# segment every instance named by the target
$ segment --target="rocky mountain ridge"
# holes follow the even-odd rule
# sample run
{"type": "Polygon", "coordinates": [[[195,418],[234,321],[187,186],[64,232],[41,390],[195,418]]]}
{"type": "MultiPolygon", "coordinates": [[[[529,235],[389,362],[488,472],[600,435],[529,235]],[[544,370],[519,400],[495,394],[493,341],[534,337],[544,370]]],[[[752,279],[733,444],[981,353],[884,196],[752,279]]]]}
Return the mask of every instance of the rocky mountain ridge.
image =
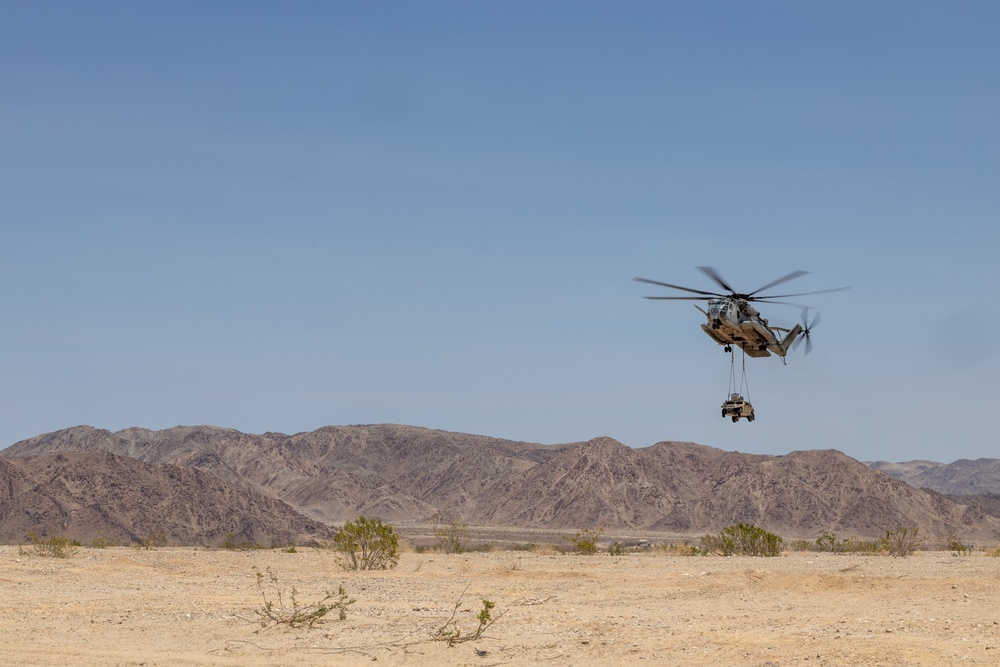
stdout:
{"type": "Polygon", "coordinates": [[[947,495],[1000,495],[1000,459],[981,458],[976,460],[962,459],[949,463],[942,463],[924,460],[917,460],[895,463],[883,461],[868,462],[867,465],[918,488],[926,488],[947,495]]]}
{"type": "Polygon", "coordinates": [[[0,542],[23,542],[30,531],[42,536],[62,535],[90,545],[96,538],[123,545],[154,542],[219,546],[228,540],[236,544],[297,544],[329,538],[330,528],[301,514],[284,503],[243,484],[230,483],[194,467],[164,463],[153,464],[105,451],[76,451],[68,450],[28,457],[0,457],[0,542]]]}
{"type": "Polygon", "coordinates": [[[638,529],[701,535],[739,521],[752,522],[783,535],[809,537],[827,530],[845,535],[872,536],[902,525],[916,525],[929,534],[990,535],[1000,523],[980,506],[949,499],[933,491],[917,489],[834,450],[798,451],[782,456],[741,454],[692,443],[666,441],[635,450],[607,437],[561,445],[543,445],[406,426],[385,424],[328,427],[293,435],[274,433],[253,435],[211,426],[178,427],[156,431],[132,427],[115,433],[82,425],[23,441],[1,452],[2,457],[22,457],[73,451],[104,451],[149,463],[191,467],[279,499],[314,519],[332,523],[365,514],[395,521],[428,521],[436,514],[473,525],[569,529],[573,528],[638,529]]]}

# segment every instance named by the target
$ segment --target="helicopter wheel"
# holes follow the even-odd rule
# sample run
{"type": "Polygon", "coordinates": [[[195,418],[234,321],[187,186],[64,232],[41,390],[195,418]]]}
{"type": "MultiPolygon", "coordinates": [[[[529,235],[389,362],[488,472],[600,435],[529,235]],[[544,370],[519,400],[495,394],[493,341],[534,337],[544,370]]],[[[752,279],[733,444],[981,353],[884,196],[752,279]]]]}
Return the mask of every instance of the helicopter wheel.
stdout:
{"type": "Polygon", "coordinates": [[[739,418],[738,416],[733,416],[732,418],[732,422],[734,423],[738,422],[739,418]]]}

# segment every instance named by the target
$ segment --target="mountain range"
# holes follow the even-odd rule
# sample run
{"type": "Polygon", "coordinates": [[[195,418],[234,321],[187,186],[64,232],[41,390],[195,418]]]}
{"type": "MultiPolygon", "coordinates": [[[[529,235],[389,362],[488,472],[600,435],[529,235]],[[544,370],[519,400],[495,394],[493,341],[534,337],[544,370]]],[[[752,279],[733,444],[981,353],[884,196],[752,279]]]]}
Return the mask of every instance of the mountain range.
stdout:
{"type": "MultiPolygon", "coordinates": [[[[241,511],[251,503],[276,502],[313,523],[295,525],[294,533],[317,536],[319,523],[332,524],[364,514],[390,521],[428,522],[436,515],[471,525],[561,529],[592,528],[698,535],[738,522],[751,522],[787,537],[815,537],[824,531],[871,538],[899,526],[918,526],[925,534],[969,538],[991,537],[1000,525],[990,506],[915,487],[834,450],[797,451],[781,456],[743,454],[692,443],[666,441],[636,450],[608,437],[561,445],[544,445],[406,426],[386,424],[326,427],[293,435],[270,433],[255,435],[213,426],[182,426],[156,431],[136,427],[114,432],[82,425],[22,441],[0,452],[10,466],[53,466],[51,456],[71,453],[110,454],[111,458],[80,458],[80,481],[103,475],[94,466],[117,466],[113,476],[134,495],[111,511],[108,496],[93,497],[85,483],[75,485],[75,504],[116,516],[126,508],[152,504],[159,509],[141,521],[150,530],[184,497],[206,512],[211,507],[235,517],[235,489],[248,494],[241,511]],[[149,495],[153,476],[169,489],[184,482],[175,492],[149,495]],[[229,491],[211,494],[210,478],[229,491]]],[[[0,498],[0,539],[9,539],[4,517],[12,511],[26,512],[23,496],[13,491],[0,498]]],[[[74,518],[64,499],[62,515],[68,526],[74,518]]],[[[189,529],[175,539],[191,541],[197,532],[189,529]]],[[[248,512],[247,526],[263,516],[248,512]]],[[[180,524],[192,527],[190,516],[180,524]]]]}
{"type": "Polygon", "coordinates": [[[961,459],[950,463],[942,463],[924,460],[919,460],[897,463],[883,461],[869,462],[869,466],[918,488],[926,488],[948,495],[981,495],[1000,494],[1000,459],[981,458],[976,460],[961,459]]]}
{"type": "Polygon", "coordinates": [[[97,540],[126,545],[164,542],[218,546],[228,541],[233,544],[285,545],[321,541],[330,537],[330,528],[297,512],[283,502],[242,485],[226,482],[211,474],[190,466],[145,463],[130,457],[105,452],[69,450],[35,456],[0,458],[0,542],[24,541],[30,532],[42,536],[64,535],[88,544],[97,540]]]}

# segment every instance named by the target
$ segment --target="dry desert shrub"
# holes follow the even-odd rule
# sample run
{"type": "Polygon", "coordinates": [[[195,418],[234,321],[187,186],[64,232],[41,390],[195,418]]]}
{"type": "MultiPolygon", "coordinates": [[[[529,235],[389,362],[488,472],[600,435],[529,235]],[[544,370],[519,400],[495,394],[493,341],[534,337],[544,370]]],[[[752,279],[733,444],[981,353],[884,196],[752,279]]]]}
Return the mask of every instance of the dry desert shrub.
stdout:
{"type": "Polygon", "coordinates": [[[915,526],[904,526],[891,530],[887,530],[885,534],[881,539],[881,546],[888,554],[894,557],[904,557],[910,555],[923,545],[925,538],[919,536],[919,529],[915,526]]]}
{"type": "Polygon", "coordinates": [[[494,602],[486,598],[482,599],[482,606],[476,617],[479,626],[467,634],[462,633],[456,621],[456,616],[460,608],[463,596],[468,589],[468,584],[456,602],[450,617],[438,630],[434,636],[435,640],[447,641],[449,648],[457,643],[479,639],[485,631],[504,615],[506,611],[493,616],[494,602]]]}
{"type": "Polygon", "coordinates": [[[790,551],[801,552],[817,551],[815,542],[804,539],[797,539],[788,543],[788,548],[790,551]]]}
{"type": "Polygon", "coordinates": [[[959,556],[969,555],[972,551],[972,546],[964,544],[957,535],[950,535],[947,541],[946,549],[953,552],[954,555],[959,556]]]}
{"type": "Polygon", "coordinates": [[[321,599],[311,604],[299,603],[297,588],[293,587],[286,594],[280,585],[277,574],[267,567],[264,573],[256,571],[257,587],[263,602],[263,606],[254,610],[263,626],[273,623],[296,628],[302,627],[310,628],[332,611],[337,611],[339,620],[345,620],[347,607],[355,603],[355,599],[349,597],[341,584],[336,593],[327,590],[321,599]]]}
{"type": "Polygon", "coordinates": [[[875,555],[884,551],[885,547],[881,539],[875,540],[853,536],[839,540],[837,535],[825,530],[815,541],[815,550],[820,552],[841,553],[848,553],[858,555],[875,555]]]}
{"type": "Polygon", "coordinates": [[[168,540],[166,536],[163,532],[153,531],[148,534],[139,542],[133,542],[132,547],[137,550],[155,550],[155,549],[167,546],[168,540]]]}
{"type": "Polygon", "coordinates": [[[460,554],[465,552],[467,547],[466,543],[469,536],[469,532],[466,524],[457,522],[456,520],[446,520],[442,518],[440,514],[435,514],[433,518],[434,524],[434,535],[438,542],[438,546],[446,553],[460,554]]]}
{"type": "Polygon", "coordinates": [[[115,547],[120,546],[120,539],[108,537],[102,534],[100,534],[92,540],[91,547],[99,549],[104,549],[110,547],[115,547]]]}
{"type": "Polygon", "coordinates": [[[562,553],[562,551],[557,545],[548,543],[543,543],[539,544],[530,544],[525,550],[538,554],[545,555],[554,555],[562,553]]]}
{"type": "Polygon", "coordinates": [[[237,537],[235,533],[229,531],[225,537],[221,547],[226,550],[261,550],[267,548],[262,545],[245,540],[241,541],[237,540],[237,537]]]}
{"type": "Polygon", "coordinates": [[[80,543],[60,535],[54,535],[47,537],[42,537],[33,531],[28,531],[28,537],[30,544],[26,546],[19,544],[19,554],[44,557],[63,558],[69,558],[78,552],[80,543]]]}
{"type": "Polygon", "coordinates": [[[588,529],[577,530],[574,536],[563,535],[562,539],[568,541],[573,552],[584,555],[593,555],[597,553],[599,539],[603,535],[603,531],[588,529]]]}
{"type": "Polygon", "coordinates": [[[661,555],[670,556],[692,556],[705,555],[705,551],[685,541],[678,544],[664,544],[654,547],[656,553],[661,555]]]}
{"type": "Polygon", "coordinates": [[[614,556],[623,556],[629,553],[628,549],[622,541],[616,541],[611,543],[608,547],[608,551],[609,555],[614,556]]]}

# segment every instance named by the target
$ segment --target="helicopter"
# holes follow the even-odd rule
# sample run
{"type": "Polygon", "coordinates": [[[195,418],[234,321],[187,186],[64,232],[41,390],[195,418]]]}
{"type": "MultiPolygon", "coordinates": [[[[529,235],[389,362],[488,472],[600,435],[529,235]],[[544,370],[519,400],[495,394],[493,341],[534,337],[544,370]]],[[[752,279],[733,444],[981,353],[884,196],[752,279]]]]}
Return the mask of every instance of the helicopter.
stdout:
{"type": "Polygon", "coordinates": [[[705,333],[731,354],[733,345],[740,347],[748,356],[760,358],[775,354],[785,363],[785,355],[805,339],[807,355],[812,349],[810,337],[812,329],[820,320],[819,313],[809,322],[807,314],[811,307],[798,304],[773,300],[809,295],[843,291],[852,288],[846,287],[790,294],[770,295],[758,295],[759,293],[809,273],[805,271],[794,271],[751,292],[744,293],[736,292],[714,267],[701,266],[696,267],[729,293],[725,294],[700,290],[638,277],[632,280],[692,293],[700,296],[648,296],[644,298],[655,300],[707,300],[707,310],[695,304],[696,308],[706,315],[708,322],[701,325],[705,333]],[[790,329],[771,325],[751,304],[755,302],[789,305],[801,308],[802,324],[796,324],[790,329]]]}

